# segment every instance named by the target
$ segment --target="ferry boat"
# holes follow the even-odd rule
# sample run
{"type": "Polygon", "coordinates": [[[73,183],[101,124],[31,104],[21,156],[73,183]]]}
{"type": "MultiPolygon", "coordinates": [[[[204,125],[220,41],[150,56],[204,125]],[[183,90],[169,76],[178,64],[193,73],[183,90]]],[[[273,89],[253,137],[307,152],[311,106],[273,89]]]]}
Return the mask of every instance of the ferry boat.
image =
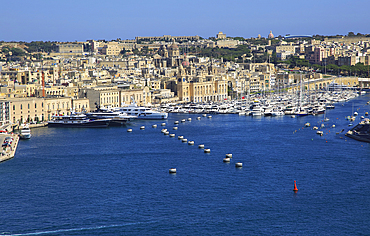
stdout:
{"type": "Polygon", "coordinates": [[[168,117],[168,113],[155,111],[150,108],[146,107],[138,106],[134,103],[131,104],[131,105],[123,107],[114,108],[114,111],[125,113],[129,116],[135,116],[137,120],[138,119],[155,120],[160,120],[167,119],[168,117]]]}
{"type": "Polygon", "coordinates": [[[22,125],[21,128],[19,136],[22,139],[29,139],[31,138],[31,134],[30,129],[28,125],[22,125]]]}
{"type": "Polygon", "coordinates": [[[82,127],[99,128],[103,128],[108,126],[109,124],[109,119],[92,119],[88,118],[85,114],[72,114],[70,115],[54,115],[52,120],[48,121],[48,126],[51,127],[61,127],[74,128],[74,127],[78,128],[82,127]]]}

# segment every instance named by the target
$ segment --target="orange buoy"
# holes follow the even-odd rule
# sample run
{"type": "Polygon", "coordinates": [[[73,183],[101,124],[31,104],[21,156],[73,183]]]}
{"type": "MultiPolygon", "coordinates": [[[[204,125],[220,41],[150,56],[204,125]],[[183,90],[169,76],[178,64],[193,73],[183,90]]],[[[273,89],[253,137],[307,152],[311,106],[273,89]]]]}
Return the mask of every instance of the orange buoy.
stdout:
{"type": "Polygon", "coordinates": [[[294,187],[293,191],[296,192],[298,191],[296,184],[296,181],[294,179],[294,187]]]}

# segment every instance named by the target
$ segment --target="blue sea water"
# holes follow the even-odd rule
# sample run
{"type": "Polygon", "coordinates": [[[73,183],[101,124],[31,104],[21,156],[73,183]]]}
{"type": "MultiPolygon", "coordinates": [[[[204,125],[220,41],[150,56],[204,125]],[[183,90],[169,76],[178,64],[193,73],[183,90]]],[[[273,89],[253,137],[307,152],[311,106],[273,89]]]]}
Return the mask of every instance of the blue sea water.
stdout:
{"type": "Polygon", "coordinates": [[[136,121],[127,127],[99,129],[44,128],[32,129],[32,139],[20,141],[15,158],[0,164],[0,232],[16,235],[370,235],[370,144],[356,141],[336,133],[343,129],[348,130],[348,122],[344,117],[352,114],[352,106],[361,115],[370,110],[370,106],[365,104],[370,98],[367,94],[327,112],[326,117],[330,118],[329,122],[323,122],[324,115],[293,118],[288,116],[255,118],[235,115],[215,115],[210,119],[204,117],[196,121],[197,114],[170,114],[165,126],[170,132],[194,141],[195,145],[191,146],[161,133],[161,121],[136,121]],[[325,123],[324,135],[319,137],[311,127],[325,123]],[[186,119],[192,117],[192,121],[178,124],[178,130],[172,130],[175,120],[186,119]],[[226,153],[233,153],[231,163],[222,163],[226,153]],[[207,154],[197,147],[200,143],[211,149],[211,153],[207,154]],[[297,181],[298,193],[293,192],[293,180],[297,181]],[[177,168],[177,174],[168,174],[171,167],[177,168]],[[243,162],[243,168],[235,168],[235,162],[243,162]],[[303,127],[306,122],[312,123],[310,128],[303,127]],[[133,128],[133,133],[127,133],[127,128],[133,128]],[[157,124],[158,128],[152,128],[152,124],[157,124]],[[139,130],[144,125],[147,129],[139,130]]]}

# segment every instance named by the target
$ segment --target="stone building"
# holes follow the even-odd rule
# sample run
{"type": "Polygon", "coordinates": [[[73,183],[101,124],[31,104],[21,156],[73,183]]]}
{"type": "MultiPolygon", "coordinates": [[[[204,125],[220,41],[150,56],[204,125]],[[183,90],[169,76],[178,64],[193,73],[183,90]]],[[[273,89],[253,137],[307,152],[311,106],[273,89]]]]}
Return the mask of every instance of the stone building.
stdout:
{"type": "Polygon", "coordinates": [[[79,93],[79,97],[82,98],[87,98],[89,101],[89,106],[93,111],[97,106],[100,107],[119,107],[120,103],[119,98],[119,92],[117,86],[95,86],[97,87],[89,88],[84,88],[80,89],[79,93]]]}
{"type": "Polygon", "coordinates": [[[58,53],[68,53],[66,54],[73,53],[82,54],[83,52],[83,44],[58,44],[58,53]]]}
{"type": "Polygon", "coordinates": [[[224,34],[224,33],[220,31],[216,36],[216,39],[226,39],[226,34],[224,34]]]}
{"type": "Polygon", "coordinates": [[[151,101],[151,95],[148,87],[144,87],[143,89],[133,89],[125,88],[118,86],[98,86],[91,88],[86,88],[80,89],[79,94],[79,98],[87,98],[89,101],[89,105],[90,109],[94,110],[98,107],[118,107],[130,104],[134,101],[139,105],[147,106],[151,101]]]}
{"type": "Polygon", "coordinates": [[[180,36],[162,35],[164,36],[160,36],[142,37],[137,37],[135,38],[136,42],[143,41],[166,41],[175,40],[180,41],[185,40],[196,41],[197,41],[201,38],[198,36],[180,36]]]}
{"type": "Polygon", "coordinates": [[[145,87],[142,89],[120,89],[120,102],[121,106],[129,105],[130,104],[134,102],[138,105],[141,106],[146,106],[151,105],[152,102],[151,93],[149,89],[149,87],[145,87]]]}
{"type": "Polygon", "coordinates": [[[227,99],[228,91],[228,84],[226,80],[221,78],[216,78],[213,74],[212,70],[212,66],[209,67],[209,71],[208,75],[199,74],[199,76],[195,76],[191,70],[187,74],[185,69],[180,65],[179,70],[177,77],[177,95],[180,101],[191,102],[221,101],[222,100],[227,99]]]}
{"type": "Polygon", "coordinates": [[[9,105],[9,101],[5,100],[0,100],[0,125],[2,125],[10,123],[10,116],[9,105]]]}
{"type": "Polygon", "coordinates": [[[11,98],[6,100],[9,102],[9,121],[15,124],[19,124],[27,122],[34,122],[50,120],[54,114],[70,114],[72,106],[72,102],[71,98],[11,98]]]}

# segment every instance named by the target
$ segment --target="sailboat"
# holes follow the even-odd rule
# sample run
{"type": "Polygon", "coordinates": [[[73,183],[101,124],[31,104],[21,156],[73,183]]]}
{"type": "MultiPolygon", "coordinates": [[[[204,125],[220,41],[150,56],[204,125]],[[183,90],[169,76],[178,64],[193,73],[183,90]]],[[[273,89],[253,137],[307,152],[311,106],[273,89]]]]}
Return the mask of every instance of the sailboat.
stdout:
{"type": "Polygon", "coordinates": [[[353,115],[355,114],[354,111],[354,103],[352,103],[352,114],[353,114],[350,118],[349,116],[350,124],[349,122],[348,126],[353,126],[352,120],[353,121],[357,118],[353,115]]]}
{"type": "Polygon", "coordinates": [[[307,116],[308,114],[307,110],[302,108],[302,92],[303,94],[302,89],[302,75],[301,73],[300,80],[300,85],[299,98],[298,102],[299,102],[298,108],[299,107],[296,113],[295,114],[295,115],[300,116],[307,116]]]}

